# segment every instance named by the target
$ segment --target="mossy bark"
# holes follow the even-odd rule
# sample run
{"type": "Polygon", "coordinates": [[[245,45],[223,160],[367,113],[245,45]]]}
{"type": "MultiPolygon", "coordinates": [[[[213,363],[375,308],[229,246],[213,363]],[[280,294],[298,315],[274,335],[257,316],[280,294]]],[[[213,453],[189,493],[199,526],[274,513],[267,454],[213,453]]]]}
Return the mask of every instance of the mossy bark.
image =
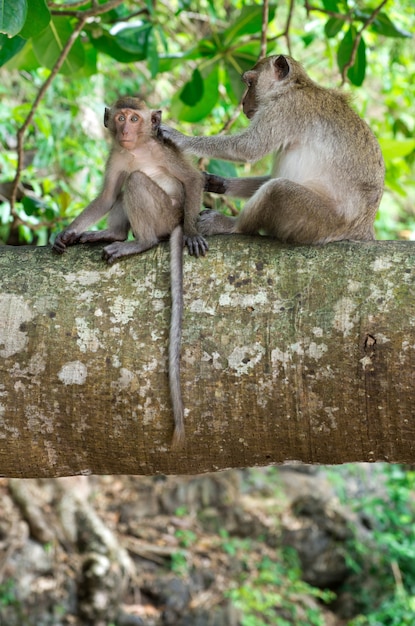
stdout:
{"type": "Polygon", "coordinates": [[[318,247],[284,246],[269,238],[211,237],[208,257],[197,260],[184,253],[185,307],[182,350],[182,378],[187,442],[182,451],[170,450],[173,422],[168,390],[167,359],[170,308],[168,244],[109,267],[101,260],[101,247],[75,246],[62,256],[54,255],[50,248],[0,247],[0,475],[23,477],[59,476],[83,473],[112,474],[191,474],[228,468],[298,461],[334,464],[355,461],[415,462],[415,244],[408,242],[339,243],[318,247]]]}

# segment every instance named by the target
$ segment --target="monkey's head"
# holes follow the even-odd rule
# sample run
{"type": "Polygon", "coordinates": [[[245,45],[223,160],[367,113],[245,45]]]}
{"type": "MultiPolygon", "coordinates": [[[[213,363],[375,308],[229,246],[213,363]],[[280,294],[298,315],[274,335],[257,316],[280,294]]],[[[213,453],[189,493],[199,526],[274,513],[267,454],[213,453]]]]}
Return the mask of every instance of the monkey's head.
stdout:
{"type": "Polygon", "coordinates": [[[122,147],[131,149],[137,146],[143,138],[152,136],[157,137],[160,131],[161,117],[161,111],[150,110],[140,98],[129,96],[123,96],[118,99],[111,108],[106,108],[104,115],[104,126],[108,128],[117,143],[122,147]]]}
{"type": "Polygon", "coordinates": [[[273,99],[273,97],[295,86],[301,86],[301,84],[310,83],[309,78],[299,63],[289,56],[279,55],[275,55],[260,60],[252,69],[247,71],[242,75],[242,79],[247,86],[242,102],[244,114],[250,119],[254,116],[260,104],[273,99]]]}

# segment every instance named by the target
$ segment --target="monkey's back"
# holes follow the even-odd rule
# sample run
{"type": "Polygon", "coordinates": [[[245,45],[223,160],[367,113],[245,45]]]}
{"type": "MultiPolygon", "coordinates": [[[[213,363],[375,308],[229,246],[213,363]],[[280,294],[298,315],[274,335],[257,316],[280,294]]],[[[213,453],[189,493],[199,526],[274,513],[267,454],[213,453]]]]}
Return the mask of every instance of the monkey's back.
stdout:
{"type": "MultiPolygon", "coordinates": [[[[310,187],[335,198],[337,206],[349,214],[360,212],[364,208],[369,211],[375,212],[382,196],[384,183],[384,163],[379,144],[369,127],[350,106],[348,97],[336,90],[325,89],[310,81],[310,84],[303,85],[299,88],[277,96],[273,105],[279,109],[279,117],[285,119],[282,146],[277,146],[277,155],[272,176],[286,178],[310,187]]],[[[281,129],[277,129],[276,134],[281,137],[281,129]]]]}

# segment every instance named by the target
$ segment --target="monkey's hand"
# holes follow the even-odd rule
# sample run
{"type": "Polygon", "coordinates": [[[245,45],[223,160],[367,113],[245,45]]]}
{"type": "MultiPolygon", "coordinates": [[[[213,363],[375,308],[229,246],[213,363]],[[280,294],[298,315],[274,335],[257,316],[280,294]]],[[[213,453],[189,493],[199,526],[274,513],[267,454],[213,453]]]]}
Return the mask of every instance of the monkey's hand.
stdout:
{"type": "Polygon", "coordinates": [[[53,251],[61,254],[65,252],[67,246],[72,245],[78,242],[81,234],[74,230],[66,229],[58,234],[53,245],[53,251]]]}
{"type": "Polygon", "coordinates": [[[208,244],[204,237],[200,235],[188,236],[184,235],[184,242],[187,247],[190,254],[197,257],[201,256],[205,256],[205,255],[209,248],[208,244]]]}
{"type": "Polygon", "coordinates": [[[208,172],[202,172],[204,176],[205,180],[204,189],[205,191],[212,192],[218,194],[225,194],[227,190],[228,186],[228,182],[226,178],[217,175],[211,174],[208,172]]]}
{"type": "Polygon", "coordinates": [[[160,131],[163,138],[171,141],[178,147],[184,147],[186,143],[189,138],[187,136],[180,132],[164,124],[160,124],[160,131]]]}

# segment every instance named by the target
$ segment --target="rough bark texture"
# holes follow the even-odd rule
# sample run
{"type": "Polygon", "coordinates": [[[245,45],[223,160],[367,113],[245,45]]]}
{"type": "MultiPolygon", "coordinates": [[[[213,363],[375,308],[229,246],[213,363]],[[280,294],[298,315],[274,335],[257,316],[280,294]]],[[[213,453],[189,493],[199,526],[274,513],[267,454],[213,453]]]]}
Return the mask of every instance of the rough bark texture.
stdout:
{"type": "Polygon", "coordinates": [[[76,246],[62,256],[53,255],[50,248],[0,248],[0,475],[22,477],[48,477],[82,473],[111,474],[191,474],[228,468],[297,461],[334,464],[355,461],[415,462],[415,245],[409,242],[340,243],[317,247],[284,246],[266,238],[213,237],[208,257],[197,260],[184,253],[185,311],[183,324],[182,375],[187,440],[184,450],[172,453],[170,446],[173,427],[168,389],[167,354],[170,309],[168,244],[109,267],[101,260],[101,247],[76,246]]]}

